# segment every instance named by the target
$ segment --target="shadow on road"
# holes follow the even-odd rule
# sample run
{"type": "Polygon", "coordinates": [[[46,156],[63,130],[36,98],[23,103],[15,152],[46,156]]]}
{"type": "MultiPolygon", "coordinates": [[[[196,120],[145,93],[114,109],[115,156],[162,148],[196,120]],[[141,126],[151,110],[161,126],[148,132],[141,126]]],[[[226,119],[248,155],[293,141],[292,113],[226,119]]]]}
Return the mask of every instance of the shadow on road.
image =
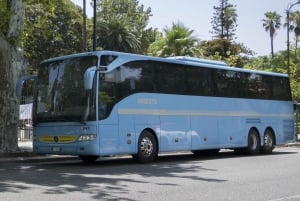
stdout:
{"type": "MultiPolygon", "coordinates": [[[[221,160],[229,158],[251,157],[253,156],[240,156],[234,154],[234,152],[226,151],[213,156],[197,156],[189,153],[185,153],[166,155],[161,155],[155,163],[145,164],[137,164],[129,157],[118,157],[102,158],[92,164],[85,164],[78,160],[53,162],[19,163],[13,163],[4,165],[0,164],[0,192],[21,194],[25,191],[39,189],[44,195],[55,196],[79,192],[85,194],[89,200],[95,199],[98,200],[135,200],[133,199],[127,199],[126,195],[131,192],[142,194],[148,193],[143,190],[139,191],[137,189],[146,189],[140,185],[147,185],[152,188],[159,186],[163,187],[174,186],[178,186],[180,182],[188,181],[226,183],[226,180],[216,178],[214,174],[219,170],[205,167],[205,163],[211,160],[221,160]]],[[[293,152],[274,152],[275,155],[286,154],[293,154],[293,152]]],[[[266,157],[263,155],[253,157],[266,157]]]]}

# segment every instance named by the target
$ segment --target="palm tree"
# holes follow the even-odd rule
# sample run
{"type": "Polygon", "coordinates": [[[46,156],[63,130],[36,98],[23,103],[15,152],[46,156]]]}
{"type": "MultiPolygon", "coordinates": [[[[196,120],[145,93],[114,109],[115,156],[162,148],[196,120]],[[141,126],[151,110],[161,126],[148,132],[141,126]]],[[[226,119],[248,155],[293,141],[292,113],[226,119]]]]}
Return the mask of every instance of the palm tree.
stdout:
{"type": "Polygon", "coordinates": [[[116,17],[112,17],[108,20],[100,21],[97,26],[97,45],[106,50],[120,51],[125,52],[135,53],[139,51],[141,44],[141,40],[138,33],[127,21],[122,19],[122,16],[118,16],[116,17]]]}
{"type": "Polygon", "coordinates": [[[297,46],[300,34],[300,12],[298,11],[294,12],[289,14],[291,15],[289,17],[291,22],[292,22],[289,29],[291,30],[289,31],[294,31],[295,37],[295,41],[296,45],[294,46],[296,46],[295,51],[297,50],[297,46]]]}
{"type": "Polygon", "coordinates": [[[268,31],[271,39],[271,54],[273,59],[274,55],[273,40],[277,29],[278,30],[281,26],[281,16],[277,13],[274,10],[273,12],[269,12],[265,13],[265,17],[267,17],[261,21],[263,21],[263,26],[265,29],[267,33],[268,31]]]}
{"type": "Polygon", "coordinates": [[[173,23],[172,28],[170,28],[166,27],[163,31],[165,32],[164,45],[161,56],[192,56],[195,52],[196,51],[195,44],[197,40],[196,37],[192,36],[194,30],[191,30],[183,25],[182,23],[178,22],[177,24],[173,23]]]}

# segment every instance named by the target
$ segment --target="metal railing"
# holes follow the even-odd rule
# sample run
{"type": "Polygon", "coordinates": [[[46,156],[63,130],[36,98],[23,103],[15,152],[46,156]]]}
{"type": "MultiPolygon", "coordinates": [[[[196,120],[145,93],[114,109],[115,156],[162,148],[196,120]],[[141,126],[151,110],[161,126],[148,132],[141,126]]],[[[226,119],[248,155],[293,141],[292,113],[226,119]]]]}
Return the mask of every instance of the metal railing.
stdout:
{"type": "MultiPolygon", "coordinates": [[[[32,124],[32,96],[22,96],[20,100],[20,111],[18,129],[18,140],[21,141],[31,141],[32,139],[32,129],[33,131],[32,124]]],[[[24,94],[27,95],[29,94],[24,94]]]]}

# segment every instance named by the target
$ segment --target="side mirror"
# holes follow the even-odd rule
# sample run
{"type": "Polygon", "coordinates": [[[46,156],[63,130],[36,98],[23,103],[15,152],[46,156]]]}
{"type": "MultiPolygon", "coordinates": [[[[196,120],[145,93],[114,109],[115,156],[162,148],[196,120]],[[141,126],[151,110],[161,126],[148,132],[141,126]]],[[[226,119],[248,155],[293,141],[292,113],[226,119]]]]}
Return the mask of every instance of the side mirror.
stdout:
{"type": "Polygon", "coordinates": [[[16,94],[17,98],[20,98],[22,94],[22,89],[24,82],[28,81],[29,80],[36,80],[37,76],[35,75],[28,75],[21,77],[18,81],[16,87],[16,94]]]}
{"type": "Polygon", "coordinates": [[[89,90],[92,89],[93,83],[93,79],[97,68],[95,67],[97,66],[93,66],[89,68],[85,71],[84,76],[84,88],[85,90],[89,90]]]}

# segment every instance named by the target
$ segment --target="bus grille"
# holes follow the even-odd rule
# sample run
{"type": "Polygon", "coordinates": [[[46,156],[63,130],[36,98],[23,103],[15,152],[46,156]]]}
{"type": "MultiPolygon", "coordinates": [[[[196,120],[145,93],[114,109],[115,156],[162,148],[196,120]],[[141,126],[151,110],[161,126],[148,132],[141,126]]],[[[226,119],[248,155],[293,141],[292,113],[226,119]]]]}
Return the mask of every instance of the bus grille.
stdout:
{"type": "Polygon", "coordinates": [[[40,136],[39,139],[40,142],[47,143],[71,143],[76,141],[76,137],[74,136],[40,136]]]}

